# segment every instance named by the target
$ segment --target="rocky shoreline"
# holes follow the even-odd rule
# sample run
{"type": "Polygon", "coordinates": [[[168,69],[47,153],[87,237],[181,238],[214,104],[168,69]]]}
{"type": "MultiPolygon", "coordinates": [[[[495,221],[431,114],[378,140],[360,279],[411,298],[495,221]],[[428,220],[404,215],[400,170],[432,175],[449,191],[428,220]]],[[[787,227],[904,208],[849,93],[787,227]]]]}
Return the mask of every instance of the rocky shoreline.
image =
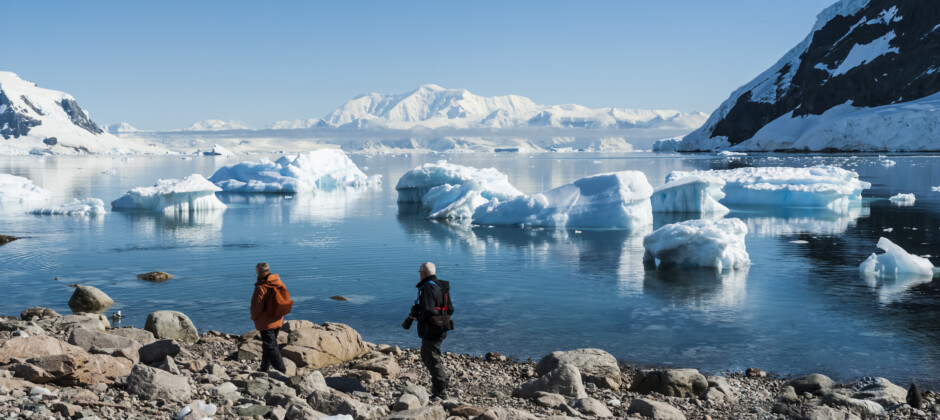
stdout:
{"type": "Polygon", "coordinates": [[[365,342],[352,327],[335,323],[316,324],[301,320],[287,320],[279,336],[288,372],[258,372],[261,344],[256,330],[240,336],[212,331],[199,335],[186,314],[162,310],[149,315],[144,329],[112,327],[104,315],[82,312],[64,316],[45,308],[28,308],[17,317],[0,317],[0,418],[144,419],[163,418],[195,419],[226,418],[316,419],[321,418],[445,420],[461,418],[491,420],[550,418],[759,419],[806,419],[923,418],[940,419],[940,397],[930,390],[916,393],[921,396],[919,409],[907,404],[909,391],[882,378],[863,378],[850,384],[839,384],[820,374],[795,379],[774,377],[756,368],[723,376],[706,376],[693,369],[636,369],[619,363],[608,353],[597,348],[550,353],[539,361],[516,361],[495,353],[477,356],[446,353],[445,362],[451,384],[450,399],[434,402],[428,397],[429,378],[416,350],[365,342]]]}

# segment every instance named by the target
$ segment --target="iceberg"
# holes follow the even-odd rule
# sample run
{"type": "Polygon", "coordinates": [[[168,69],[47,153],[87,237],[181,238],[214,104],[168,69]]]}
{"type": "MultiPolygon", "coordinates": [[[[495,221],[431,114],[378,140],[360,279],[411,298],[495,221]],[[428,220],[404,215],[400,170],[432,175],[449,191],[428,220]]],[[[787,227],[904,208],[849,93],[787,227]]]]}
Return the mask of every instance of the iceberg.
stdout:
{"type": "Polygon", "coordinates": [[[442,160],[436,163],[428,163],[415,168],[403,174],[395,187],[398,193],[398,202],[402,203],[413,202],[421,202],[426,194],[433,188],[447,184],[452,186],[473,182],[475,187],[480,190],[480,194],[486,199],[509,200],[524,194],[509,183],[508,176],[494,168],[487,168],[481,169],[448,163],[442,160]]]}
{"type": "Polygon", "coordinates": [[[49,192],[35,185],[28,178],[7,174],[0,174],[0,203],[8,202],[11,203],[21,203],[33,201],[46,201],[49,197],[49,192]]]}
{"type": "Polygon", "coordinates": [[[865,275],[881,277],[889,277],[905,274],[929,276],[933,276],[933,266],[929,259],[909,254],[903,249],[886,238],[881,237],[877,243],[877,247],[885,251],[882,255],[874,253],[868,257],[865,261],[860,264],[859,269],[861,274],[865,275]]]}
{"type": "Polygon", "coordinates": [[[104,203],[101,199],[95,198],[90,198],[85,200],[75,199],[69,203],[58,206],[45,207],[32,210],[30,213],[38,215],[71,215],[94,216],[100,216],[107,213],[104,203]]]}
{"type": "Polygon", "coordinates": [[[889,198],[892,203],[899,206],[914,206],[916,199],[914,194],[900,193],[896,195],[889,198]]]}
{"type": "Polygon", "coordinates": [[[654,212],[684,213],[697,213],[701,214],[712,213],[725,213],[729,212],[728,208],[718,202],[726,196],[722,189],[726,183],[721,178],[694,175],[677,179],[655,189],[651,197],[652,208],[654,212]]]}
{"type": "Polygon", "coordinates": [[[654,144],[652,148],[653,152],[678,152],[681,147],[682,136],[658,140],[654,144]]]}
{"type": "Polygon", "coordinates": [[[210,156],[234,156],[234,153],[225,148],[221,145],[215,144],[211,150],[209,151],[202,152],[203,155],[210,156]]]}
{"type": "Polygon", "coordinates": [[[832,166],[819,166],[806,168],[780,167],[750,167],[727,170],[675,171],[669,174],[666,179],[667,183],[691,176],[703,176],[723,179],[726,183],[724,188],[725,198],[721,200],[722,204],[755,205],[794,207],[824,208],[841,213],[847,212],[850,206],[861,204],[861,192],[871,187],[870,183],[860,180],[856,172],[832,166]]]}
{"type": "Polygon", "coordinates": [[[224,166],[218,170],[208,179],[223,190],[229,192],[266,193],[296,193],[343,187],[355,187],[381,184],[381,180],[379,175],[367,177],[343,151],[336,149],[321,149],[290,157],[285,155],[274,162],[264,158],[259,163],[247,162],[224,166]]]}
{"type": "Polygon", "coordinates": [[[650,199],[653,189],[642,172],[636,171],[623,171],[596,175],[580,179],[572,183],[533,196],[520,196],[507,201],[492,199],[485,204],[476,208],[472,217],[474,223],[482,225],[517,225],[551,227],[611,228],[634,229],[652,224],[652,210],[650,199]]]}
{"type": "Polygon", "coordinates": [[[193,174],[181,180],[173,179],[161,179],[151,187],[138,187],[129,191],[123,196],[111,202],[112,210],[136,210],[159,211],[169,214],[220,210],[224,210],[227,206],[215,196],[215,192],[223,190],[198,174],[193,174]]]}
{"type": "Polygon", "coordinates": [[[428,212],[428,218],[434,219],[457,220],[467,220],[471,219],[476,208],[487,203],[488,199],[483,197],[484,190],[479,183],[472,181],[465,184],[456,185],[446,184],[434,187],[421,199],[424,210],[428,212]]]}
{"type": "Polygon", "coordinates": [[[644,262],[662,267],[714,267],[718,269],[747,267],[751,264],[746,250],[745,237],[748,231],[746,226],[739,218],[715,220],[700,219],[665,225],[644,238],[643,243],[645,249],[644,262]]]}

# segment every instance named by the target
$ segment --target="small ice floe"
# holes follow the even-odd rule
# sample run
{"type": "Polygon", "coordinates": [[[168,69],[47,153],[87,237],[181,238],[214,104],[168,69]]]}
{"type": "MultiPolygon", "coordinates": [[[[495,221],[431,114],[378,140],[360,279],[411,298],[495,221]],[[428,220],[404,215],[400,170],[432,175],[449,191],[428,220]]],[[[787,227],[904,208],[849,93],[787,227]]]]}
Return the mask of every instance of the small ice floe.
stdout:
{"type": "Polygon", "coordinates": [[[46,207],[34,209],[30,213],[38,215],[67,215],[90,216],[100,216],[107,213],[104,202],[100,199],[96,198],[90,198],[85,200],[74,199],[69,203],[58,206],[46,207]]]}
{"type": "Polygon", "coordinates": [[[47,191],[35,185],[28,178],[7,174],[0,174],[0,202],[21,203],[48,200],[50,195],[47,191]]]}
{"type": "Polygon", "coordinates": [[[234,153],[225,148],[221,145],[215,144],[211,150],[202,152],[203,155],[210,156],[233,156],[234,153]]]}
{"type": "Polygon", "coordinates": [[[322,149],[293,156],[283,156],[274,162],[264,158],[259,162],[245,162],[225,166],[217,170],[209,180],[228,192],[271,193],[277,192],[286,193],[309,192],[324,189],[378,185],[381,181],[379,174],[368,178],[343,151],[336,149],[322,149]]]}
{"type": "Polygon", "coordinates": [[[718,202],[726,196],[722,189],[726,183],[722,179],[713,177],[693,175],[677,179],[655,189],[651,197],[653,212],[692,213],[704,214],[709,213],[728,213],[728,208],[718,202]]]}
{"type": "Polygon", "coordinates": [[[808,244],[809,242],[805,240],[792,240],[794,241],[790,241],[790,243],[799,244],[808,244]]]}
{"type": "Polygon", "coordinates": [[[731,157],[734,157],[747,156],[747,153],[730,151],[728,150],[724,150],[718,153],[719,156],[731,157]]]}
{"type": "Polygon", "coordinates": [[[395,187],[398,193],[398,202],[402,203],[411,202],[417,203],[422,202],[426,194],[435,187],[446,185],[454,186],[473,183],[485,200],[496,198],[502,200],[508,200],[524,194],[509,183],[508,176],[494,168],[488,168],[480,169],[472,167],[447,163],[443,160],[436,163],[428,163],[415,168],[403,174],[395,187]]]}
{"type": "Polygon", "coordinates": [[[654,264],[659,267],[714,267],[718,269],[746,267],[750,264],[749,256],[746,250],[745,239],[747,227],[739,218],[715,220],[700,219],[665,225],[644,238],[643,243],[645,249],[644,260],[647,264],[654,264]]]}
{"type": "Polygon", "coordinates": [[[896,195],[889,198],[892,204],[899,206],[913,206],[916,200],[915,195],[910,193],[900,193],[896,195]]]}
{"type": "Polygon", "coordinates": [[[522,225],[532,227],[573,227],[633,229],[652,225],[652,210],[650,199],[653,189],[643,173],[638,171],[623,171],[596,175],[580,179],[572,183],[541,193],[529,196],[520,196],[507,201],[492,200],[476,208],[472,217],[473,223],[483,225],[522,225]]]}
{"type": "Polygon", "coordinates": [[[934,192],[940,192],[940,186],[933,186],[932,188],[931,186],[931,191],[934,192]]]}
{"type": "Polygon", "coordinates": [[[882,232],[886,232],[888,233],[893,232],[894,229],[890,227],[888,228],[881,229],[884,231],[882,232]]]}
{"type": "Polygon", "coordinates": [[[861,273],[882,277],[889,276],[896,276],[900,274],[909,274],[929,276],[933,276],[933,265],[928,259],[909,254],[903,249],[886,238],[881,237],[877,243],[877,247],[885,251],[883,254],[872,253],[865,261],[860,264],[859,269],[861,273]]]}
{"type": "Polygon", "coordinates": [[[860,180],[856,172],[832,166],[818,166],[806,168],[782,167],[751,167],[726,170],[676,171],[669,174],[666,179],[667,183],[691,176],[701,176],[718,178],[726,182],[724,189],[725,197],[720,202],[725,205],[733,204],[817,208],[826,208],[835,212],[844,213],[852,206],[861,205],[861,192],[871,187],[870,183],[860,180]]]}
{"type": "Polygon", "coordinates": [[[207,180],[201,175],[193,174],[181,180],[173,179],[158,180],[152,187],[138,187],[129,191],[123,196],[111,202],[112,210],[137,210],[158,211],[166,213],[178,213],[223,210],[227,207],[214,194],[222,189],[207,180]]]}
{"type": "Polygon", "coordinates": [[[886,159],[880,161],[881,165],[887,167],[891,167],[896,165],[896,162],[892,160],[888,159],[886,159]]]}

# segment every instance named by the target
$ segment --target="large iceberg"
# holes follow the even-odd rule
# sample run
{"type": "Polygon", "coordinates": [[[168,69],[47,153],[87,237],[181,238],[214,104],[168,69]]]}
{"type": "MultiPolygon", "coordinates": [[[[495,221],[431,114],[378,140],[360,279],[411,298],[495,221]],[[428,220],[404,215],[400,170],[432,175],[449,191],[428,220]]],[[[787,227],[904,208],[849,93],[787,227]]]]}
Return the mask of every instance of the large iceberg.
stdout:
{"type": "Polygon", "coordinates": [[[654,212],[687,213],[728,213],[728,208],[718,202],[726,195],[722,190],[726,183],[721,178],[694,175],[677,179],[655,189],[651,197],[652,208],[654,212]]]}
{"type": "Polygon", "coordinates": [[[264,158],[259,163],[245,162],[225,166],[217,170],[209,179],[223,190],[230,192],[270,193],[290,193],[305,192],[342,187],[354,187],[380,184],[380,176],[367,177],[343,151],[336,149],[320,149],[290,157],[284,156],[273,162],[264,158]]]}
{"type": "Polygon", "coordinates": [[[642,172],[636,171],[622,171],[613,173],[600,174],[580,179],[572,183],[533,196],[522,196],[506,201],[494,199],[483,205],[476,208],[472,217],[474,223],[484,225],[514,225],[558,227],[617,228],[633,229],[652,224],[652,210],[650,199],[653,189],[642,172]]]}
{"type": "Polygon", "coordinates": [[[929,276],[933,276],[933,265],[928,259],[910,254],[903,249],[886,238],[881,237],[877,243],[877,247],[885,251],[882,255],[874,253],[868,257],[865,261],[860,264],[859,269],[862,274],[881,277],[887,277],[905,274],[929,276]]]}
{"type": "Polygon", "coordinates": [[[501,200],[508,200],[524,194],[509,183],[508,176],[494,168],[487,168],[481,169],[448,163],[442,160],[436,163],[428,163],[415,168],[405,173],[399,180],[396,186],[398,194],[398,202],[402,203],[411,202],[421,202],[427,193],[435,187],[446,185],[457,185],[473,183],[475,189],[479,189],[481,196],[488,200],[495,198],[501,200]]]}
{"type": "Polygon", "coordinates": [[[23,203],[33,201],[43,201],[49,199],[49,192],[35,185],[28,178],[7,174],[0,174],[0,203],[8,202],[9,203],[23,203]]]}
{"type": "Polygon", "coordinates": [[[826,208],[833,211],[844,213],[853,205],[860,205],[862,191],[871,187],[870,183],[860,180],[856,172],[832,166],[819,166],[806,168],[780,167],[747,167],[728,170],[676,171],[669,174],[666,179],[667,183],[691,176],[703,176],[723,179],[726,183],[724,188],[725,198],[721,200],[722,204],[757,205],[791,207],[826,208]]]}
{"type": "Polygon", "coordinates": [[[746,250],[745,239],[748,230],[745,224],[737,218],[715,220],[700,219],[665,225],[644,238],[643,243],[645,250],[644,261],[662,267],[714,267],[718,269],[745,267],[750,265],[749,255],[746,250]]]}
{"type": "Polygon", "coordinates": [[[223,190],[198,174],[193,174],[181,180],[173,179],[160,179],[153,187],[138,187],[129,191],[123,196],[111,202],[112,210],[137,210],[160,211],[170,214],[218,210],[222,210],[227,207],[215,196],[215,192],[223,190]]]}
{"type": "Polygon", "coordinates": [[[83,200],[75,199],[69,203],[63,205],[39,208],[33,210],[29,213],[40,215],[71,215],[94,216],[100,216],[107,213],[104,203],[101,199],[94,198],[83,200]]]}

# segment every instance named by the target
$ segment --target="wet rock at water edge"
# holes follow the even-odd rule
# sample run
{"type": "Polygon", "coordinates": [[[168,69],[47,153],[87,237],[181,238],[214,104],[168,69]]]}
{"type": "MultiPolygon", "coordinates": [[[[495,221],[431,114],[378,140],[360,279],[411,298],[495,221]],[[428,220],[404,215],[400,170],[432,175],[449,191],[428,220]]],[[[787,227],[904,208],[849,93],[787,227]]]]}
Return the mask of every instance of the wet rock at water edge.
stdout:
{"type": "Polygon", "coordinates": [[[162,282],[173,278],[174,276],[165,272],[157,271],[139,274],[138,273],[137,277],[142,280],[153,282],[162,282]]]}
{"type": "Polygon", "coordinates": [[[90,286],[77,285],[75,290],[68,303],[69,306],[73,312],[84,312],[99,313],[104,311],[113,305],[114,301],[105,293],[96,287],[90,286]]]}
{"type": "Polygon", "coordinates": [[[346,297],[341,295],[337,295],[335,296],[331,296],[330,299],[337,301],[348,301],[350,300],[346,297]]]}
{"type": "Polygon", "coordinates": [[[0,245],[2,245],[13,241],[19,239],[19,238],[13,236],[5,235],[0,234],[0,245]]]}

